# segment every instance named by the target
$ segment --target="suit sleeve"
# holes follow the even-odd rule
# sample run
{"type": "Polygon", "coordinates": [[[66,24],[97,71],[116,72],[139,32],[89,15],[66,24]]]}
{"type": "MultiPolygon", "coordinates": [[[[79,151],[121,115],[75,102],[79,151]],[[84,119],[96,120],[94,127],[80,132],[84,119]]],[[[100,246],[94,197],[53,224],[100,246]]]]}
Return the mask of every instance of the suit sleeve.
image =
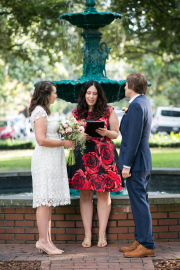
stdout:
{"type": "Polygon", "coordinates": [[[128,130],[127,149],[125,155],[124,161],[124,165],[127,166],[132,167],[138,148],[141,140],[143,128],[143,122],[144,117],[142,108],[141,107],[138,103],[132,103],[130,107],[129,106],[128,115],[129,121],[128,126],[128,130]]]}

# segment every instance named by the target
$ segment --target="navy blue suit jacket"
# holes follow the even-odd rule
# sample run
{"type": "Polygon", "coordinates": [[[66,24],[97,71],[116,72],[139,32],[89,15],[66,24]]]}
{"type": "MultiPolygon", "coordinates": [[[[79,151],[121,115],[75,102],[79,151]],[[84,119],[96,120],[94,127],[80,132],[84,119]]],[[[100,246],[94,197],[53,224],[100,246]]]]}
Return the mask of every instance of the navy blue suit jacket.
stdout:
{"type": "Polygon", "coordinates": [[[120,131],[122,136],[122,140],[120,150],[120,154],[119,161],[120,169],[123,170],[123,165],[131,167],[131,172],[136,171],[150,171],[152,168],[152,164],[151,153],[149,147],[149,139],[151,127],[152,117],[152,110],[150,104],[145,95],[140,95],[133,100],[130,104],[127,113],[123,117],[121,121],[120,127],[120,131]]]}

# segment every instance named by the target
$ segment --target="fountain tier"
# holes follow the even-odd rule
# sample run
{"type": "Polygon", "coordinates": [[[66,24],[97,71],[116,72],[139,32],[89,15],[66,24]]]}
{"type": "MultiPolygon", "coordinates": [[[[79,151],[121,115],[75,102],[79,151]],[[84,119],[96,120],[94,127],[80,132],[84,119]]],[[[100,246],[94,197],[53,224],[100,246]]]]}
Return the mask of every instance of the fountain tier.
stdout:
{"type": "Polygon", "coordinates": [[[71,24],[84,29],[84,32],[80,35],[84,38],[85,42],[82,48],[83,58],[83,75],[77,80],[69,80],[53,81],[57,86],[57,93],[58,97],[67,101],[74,103],[78,101],[79,92],[81,88],[84,83],[90,80],[95,80],[101,84],[108,100],[108,102],[113,102],[118,101],[125,97],[125,92],[124,88],[125,84],[125,80],[116,81],[108,79],[106,75],[106,70],[105,68],[106,60],[109,56],[110,49],[105,42],[100,43],[102,35],[98,30],[98,29],[110,24],[113,20],[118,18],[121,19],[122,15],[120,14],[108,12],[98,12],[95,8],[95,0],[86,0],[86,4],[87,8],[84,12],[76,13],[71,13],[65,14],[60,16],[60,18],[70,22],[71,24]]]}

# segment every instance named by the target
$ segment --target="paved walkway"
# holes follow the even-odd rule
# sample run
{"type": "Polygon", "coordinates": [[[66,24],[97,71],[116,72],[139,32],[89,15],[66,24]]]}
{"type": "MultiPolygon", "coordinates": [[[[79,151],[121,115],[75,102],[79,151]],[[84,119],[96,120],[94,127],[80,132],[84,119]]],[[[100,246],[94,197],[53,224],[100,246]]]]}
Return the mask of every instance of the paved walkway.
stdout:
{"type": "Polygon", "coordinates": [[[41,270],[57,270],[61,269],[68,270],[84,269],[95,270],[102,270],[106,269],[117,270],[127,270],[131,269],[136,270],[153,270],[154,268],[152,259],[175,259],[180,258],[180,242],[164,242],[162,243],[157,243],[156,257],[150,258],[135,259],[129,258],[123,258],[123,254],[118,251],[120,247],[125,246],[122,244],[110,244],[104,248],[98,248],[95,244],[90,248],[84,248],[79,244],[74,244],[56,245],[65,251],[63,255],[57,256],[49,256],[45,254],[39,254],[37,248],[36,250],[35,245],[17,244],[18,245],[10,244],[0,244],[0,261],[41,261],[41,270]]]}

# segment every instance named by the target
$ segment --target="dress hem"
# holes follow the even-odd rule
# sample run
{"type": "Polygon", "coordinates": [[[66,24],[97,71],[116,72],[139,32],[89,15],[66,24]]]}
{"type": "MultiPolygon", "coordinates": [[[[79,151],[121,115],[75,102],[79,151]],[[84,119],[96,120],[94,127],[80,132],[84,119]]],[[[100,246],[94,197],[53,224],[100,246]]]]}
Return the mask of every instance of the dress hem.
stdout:
{"type": "Polygon", "coordinates": [[[60,206],[71,204],[71,200],[67,200],[66,202],[56,203],[52,204],[44,203],[39,204],[41,203],[35,204],[34,203],[32,207],[35,208],[39,207],[40,206],[46,206],[50,207],[53,206],[54,207],[58,206],[62,205],[60,206]]]}
{"type": "Polygon", "coordinates": [[[116,189],[112,190],[108,191],[110,190],[102,191],[101,191],[89,189],[78,188],[72,187],[70,185],[70,188],[77,190],[85,190],[92,191],[105,192],[110,192],[119,191],[123,190],[123,187],[121,188],[116,189]]]}

